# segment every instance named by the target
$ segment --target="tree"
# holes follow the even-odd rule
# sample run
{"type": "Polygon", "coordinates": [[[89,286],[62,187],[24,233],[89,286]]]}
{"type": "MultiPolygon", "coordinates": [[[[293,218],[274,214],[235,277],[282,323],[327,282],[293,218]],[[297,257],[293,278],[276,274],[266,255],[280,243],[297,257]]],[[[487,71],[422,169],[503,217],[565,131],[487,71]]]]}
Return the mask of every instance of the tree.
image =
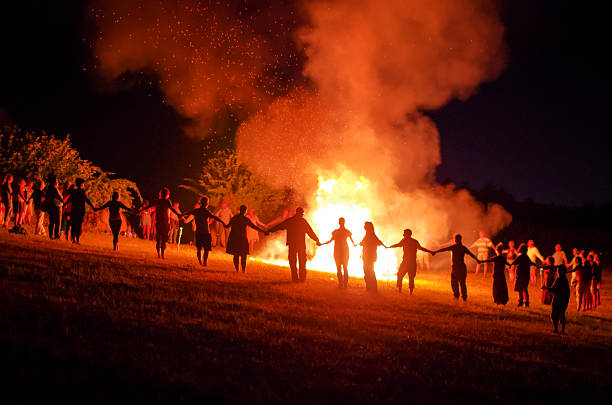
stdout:
{"type": "Polygon", "coordinates": [[[238,162],[236,153],[230,149],[225,149],[214,153],[206,160],[199,179],[184,179],[185,184],[179,186],[200,195],[207,195],[211,200],[211,205],[218,205],[223,201],[234,209],[243,204],[252,209],[261,217],[274,217],[285,204],[290,194],[290,189],[276,189],[269,186],[246,167],[238,162]]]}

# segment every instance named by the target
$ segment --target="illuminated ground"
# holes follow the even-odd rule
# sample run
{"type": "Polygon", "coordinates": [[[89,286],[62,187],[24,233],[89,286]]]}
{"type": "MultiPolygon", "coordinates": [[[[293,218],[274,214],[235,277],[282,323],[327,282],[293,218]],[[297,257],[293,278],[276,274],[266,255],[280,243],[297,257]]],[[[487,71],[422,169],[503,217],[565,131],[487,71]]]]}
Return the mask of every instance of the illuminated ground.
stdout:
{"type": "Polygon", "coordinates": [[[514,293],[507,308],[495,307],[490,296],[491,279],[469,276],[469,303],[456,302],[451,296],[447,270],[418,275],[416,295],[397,294],[390,283],[381,282],[378,296],[366,294],[362,280],[352,279],[348,291],[337,290],[329,274],[310,272],[307,284],[289,284],[289,269],[251,262],[246,275],[234,273],[227,255],[214,253],[206,270],[196,266],[192,250],[185,248],[179,253],[171,249],[165,262],[154,258],[152,242],[122,239],[120,254],[109,251],[110,236],[86,234],[81,246],[39,238],[8,235],[3,229],[0,233],[0,338],[5,387],[3,395],[21,402],[243,402],[369,402],[414,401],[453,402],[518,401],[537,402],[568,399],[571,394],[600,400],[612,389],[612,311],[607,303],[612,291],[604,278],[604,307],[586,315],[569,310],[568,337],[552,334],[548,320],[549,308],[540,306],[535,287],[531,292],[533,305],[529,310],[516,308],[514,293]]]}

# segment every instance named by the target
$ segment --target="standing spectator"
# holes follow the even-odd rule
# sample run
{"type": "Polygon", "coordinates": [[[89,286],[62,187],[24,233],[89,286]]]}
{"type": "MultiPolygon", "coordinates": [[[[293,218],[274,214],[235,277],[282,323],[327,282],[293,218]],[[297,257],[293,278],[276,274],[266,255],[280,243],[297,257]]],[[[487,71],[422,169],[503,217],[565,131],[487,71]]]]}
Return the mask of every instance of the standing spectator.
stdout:
{"type": "Polygon", "coordinates": [[[489,249],[495,250],[497,256],[499,254],[496,249],[491,240],[487,237],[486,237],[484,231],[479,231],[479,237],[470,248],[477,247],[477,256],[478,262],[476,266],[475,274],[477,275],[482,262],[484,266],[484,276],[486,277],[488,265],[486,261],[488,260],[489,256],[489,249]]]}
{"type": "MultiPolygon", "coordinates": [[[[216,243],[217,246],[226,247],[227,241],[229,234],[229,229],[224,227],[220,224],[217,224],[216,231],[217,240],[216,243]]],[[[231,209],[227,206],[226,202],[222,202],[221,207],[215,214],[215,216],[221,219],[223,223],[228,224],[233,216],[231,209]]]]}
{"type": "Polygon", "coordinates": [[[596,308],[600,303],[600,290],[602,275],[602,270],[599,255],[594,254],[593,259],[593,267],[592,271],[593,275],[591,288],[593,299],[593,306],[596,308]]]}
{"type": "Polygon", "coordinates": [[[271,228],[268,232],[275,232],[283,229],[287,231],[286,244],[288,247],[288,259],[291,271],[292,282],[305,282],[307,273],[306,264],[307,263],[305,236],[307,235],[318,244],[320,243],[318,238],[307,221],[303,218],[304,210],[300,207],[296,209],[296,214],[282,222],[271,228]]]}
{"type": "Polygon", "coordinates": [[[25,179],[18,179],[17,186],[13,193],[14,197],[14,207],[16,208],[15,223],[15,229],[21,229],[22,225],[24,224],[26,212],[29,201],[29,197],[27,192],[26,183],[25,179]]]}
{"type": "Polygon", "coordinates": [[[377,259],[377,249],[379,245],[387,248],[375,233],[373,223],[368,221],[364,223],[365,236],[359,244],[363,247],[362,254],[364,277],[367,292],[377,293],[377,282],[374,267],[374,265],[377,259]]]}
{"type": "Polygon", "coordinates": [[[49,179],[49,183],[45,192],[45,201],[44,205],[49,216],[49,227],[48,231],[50,239],[60,239],[60,220],[61,210],[63,203],[62,193],[59,190],[59,184],[57,178],[52,175],[49,179]]]}
{"type": "Polygon", "coordinates": [[[550,264],[556,267],[561,266],[569,267],[569,265],[566,254],[562,249],[562,247],[560,244],[556,244],[555,247],[555,251],[552,256],[554,262],[550,263],[550,264]]]}
{"type": "MultiPolygon", "coordinates": [[[[259,231],[256,229],[251,227],[247,227],[247,237],[249,244],[249,251],[252,253],[254,249],[255,243],[259,241],[259,231]]],[[[259,227],[265,228],[265,224],[261,222],[257,215],[255,215],[254,210],[250,209],[246,217],[255,225],[259,227]]]]}
{"type": "Polygon", "coordinates": [[[4,212],[2,218],[2,227],[8,227],[13,214],[13,189],[12,191],[13,176],[10,174],[5,174],[0,190],[1,196],[0,200],[2,204],[4,212]]]}
{"type": "Polygon", "coordinates": [[[37,182],[32,195],[33,206],[35,215],[35,228],[34,235],[46,235],[46,232],[44,228],[44,222],[45,214],[43,205],[45,200],[44,191],[45,184],[43,180],[37,182]]]}
{"type": "MultiPolygon", "coordinates": [[[[527,255],[533,264],[532,264],[530,269],[531,279],[532,284],[537,284],[537,265],[539,259],[539,263],[544,263],[544,258],[539,251],[539,249],[535,245],[533,240],[529,240],[527,244],[527,255]]],[[[541,274],[541,279],[543,278],[543,274],[541,274]]]]}
{"type": "Polygon", "coordinates": [[[552,256],[551,256],[545,260],[543,268],[544,268],[544,275],[543,286],[548,287],[542,290],[542,305],[551,305],[553,298],[553,293],[551,289],[555,280],[557,273],[557,268],[564,265],[556,266],[554,264],[556,259],[552,256]]]}
{"type": "Polygon", "coordinates": [[[25,224],[30,225],[32,224],[32,217],[34,212],[33,203],[33,199],[31,198],[33,195],[34,187],[34,183],[32,180],[28,180],[26,186],[26,190],[28,197],[28,204],[26,208],[26,211],[24,221],[25,224]]]}
{"type": "Polygon", "coordinates": [[[576,299],[577,311],[584,310],[586,306],[584,306],[586,297],[585,296],[589,291],[591,281],[588,277],[588,270],[584,264],[581,257],[577,256],[575,259],[575,266],[574,271],[576,275],[573,282],[575,287],[576,295],[576,299]]]}
{"type": "Polygon", "coordinates": [[[455,242],[453,245],[436,250],[433,254],[450,250],[452,263],[451,270],[451,286],[455,299],[459,299],[460,296],[459,289],[461,289],[461,296],[464,302],[468,298],[466,282],[467,274],[467,268],[465,264],[465,255],[471,256],[475,261],[479,261],[475,255],[466,247],[462,243],[462,235],[457,234],[453,237],[455,242]]]}

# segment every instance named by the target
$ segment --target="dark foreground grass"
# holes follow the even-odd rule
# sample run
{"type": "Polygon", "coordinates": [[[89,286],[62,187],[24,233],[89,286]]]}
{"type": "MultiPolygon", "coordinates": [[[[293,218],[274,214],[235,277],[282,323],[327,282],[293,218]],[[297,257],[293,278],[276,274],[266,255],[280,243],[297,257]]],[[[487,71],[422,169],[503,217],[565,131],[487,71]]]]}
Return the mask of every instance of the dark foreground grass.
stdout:
{"type": "Polygon", "coordinates": [[[16,236],[0,232],[0,350],[3,370],[3,397],[12,403],[69,402],[89,403],[194,402],[388,403],[395,402],[548,402],[573,398],[605,400],[612,389],[612,314],[606,300],[612,292],[604,283],[604,307],[585,315],[570,308],[567,338],[553,334],[548,320],[549,308],[539,305],[539,291],[532,289],[532,309],[515,308],[515,297],[504,309],[492,304],[490,278],[468,277],[469,302],[456,302],[451,296],[447,270],[418,275],[416,295],[398,294],[389,283],[379,281],[380,293],[374,297],[365,292],[362,280],[352,279],[348,291],[338,290],[330,274],[310,272],[306,284],[292,285],[286,268],[251,262],[246,275],[235,273],[226,254],[214,253],[206,270],[194,265],[192,250],[170,251],[167,261],[154,260],[151,242],[123,240],[120,254],[108,251],[109,237],[87,234],[81,247],[39,238],[16,236]]]}

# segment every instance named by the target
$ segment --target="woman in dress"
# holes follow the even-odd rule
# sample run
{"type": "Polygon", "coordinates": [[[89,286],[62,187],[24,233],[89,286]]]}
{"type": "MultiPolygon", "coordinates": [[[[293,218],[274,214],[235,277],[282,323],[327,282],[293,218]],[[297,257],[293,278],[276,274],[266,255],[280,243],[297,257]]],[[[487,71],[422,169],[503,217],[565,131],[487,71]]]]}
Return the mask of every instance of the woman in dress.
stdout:
{"type": "Polygon", "coordinates": [[[500,305],[506,305],[509,299],[508,290],[505,274],[505,267],[509,265],[501,250],[503,246],[501,242],[496,246],[496,250],[501,253],[492,258],[482,261],[485,262],[491,262],[494,264],[493,275],[493,295],[494,303],[500,305]]]}
{"type": "MultiPolygon", "coordinates": [[[[247,237],[249,244],[249,251],[253,253],[255,243],[259,242],[259,232],[253,228],[249,227],[247,229],[247,237]]],[[[253,209],[250,209],[246,218],[250,219],[253,224],[260,227],[265,227],[266,225],[259,220],[258,216],[255,215],[253,209]]]]}
{"type": "Polygon", "coordinates": [[[122,223],[120,212],[121,209],[134,213],[136,212],[127,207],[121,202],[119,200],[119,193],[115,191],[112,195],[112,199],[99,208],[95,208],[95,211],[104,210],[102,209],[108,208],[109,212],[109,224],[113,237],[113,250],[118,252],[118,238],[122,223]]]}
{"type": "Polygon", "coordinates": [[[267,233],[265,230],[260,228],[245,216],[247,208],[244,204],[239,209],[239,214],[232,217],[229,223],[230,231],[227,242],[226,253],[233,255],[233,264],[237,273],[239,270],[239,264],[244,274],[246,268],[246,260],[249,253],[249,243],[247,237],[247,226],[260,232],[267,233]]]}
{"type": "Polygon", "coordinates": [[[363,247],[362,254],[364,278],[366,285],[366,290],[369,292],[377,292],[377,282],[374,269],[374,265],[377,259],[377,250],[378,246],[383,246],[387,248],[375,233],[373,223],[368,221],[364,225],[365,235],[360,244],[363,247]]]}

